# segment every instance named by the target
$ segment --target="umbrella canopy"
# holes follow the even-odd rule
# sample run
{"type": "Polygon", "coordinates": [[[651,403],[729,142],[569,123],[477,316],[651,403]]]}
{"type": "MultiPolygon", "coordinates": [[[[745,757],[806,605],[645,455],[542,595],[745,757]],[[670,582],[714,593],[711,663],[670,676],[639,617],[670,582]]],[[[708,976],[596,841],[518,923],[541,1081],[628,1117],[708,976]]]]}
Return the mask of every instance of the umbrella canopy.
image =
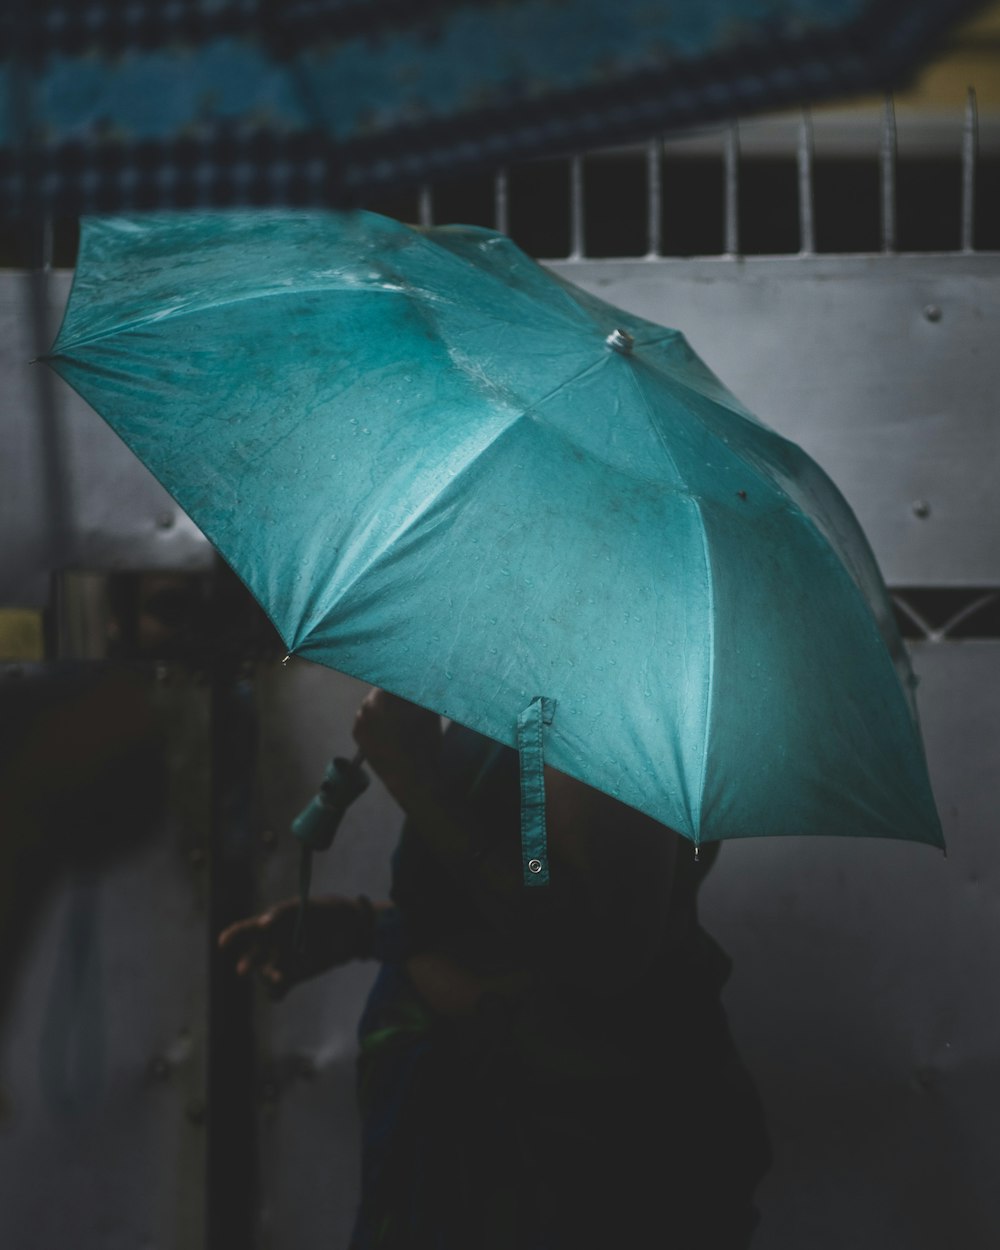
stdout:
{"type": "Polygon", "coordinates": [[[458,226],[421,231],[372,214],[268,211],[88,220],[66,317],[48,362],[106,418],[202,528],[271,616],[290,651],[376,684],[513,746],[532,708],[549,764],[646,812],[696,842],[760,834],[880,835],[942,843],[911,695],[911,675],[874,559],[852,513],[829,479],[801,449],[760,424],[696,357],[680,333],[629,315],[559,280],[495,232],[458,226]]]}
{"type": "Polygon", "coordinates": [[[159,0],[37,0],[7,6],[0,43],[0,214],[14,216],[44,208],[64,213],[197,205],[358,203],[360,197],[517,159],[645,138],[664,130],[896,85],[934,46],[941,33],[978,4],[967,0],[675,0],[671,3],[642,0],[459,0],[430,4],[336,0],[194,0],[166,5],[159,0]]]}

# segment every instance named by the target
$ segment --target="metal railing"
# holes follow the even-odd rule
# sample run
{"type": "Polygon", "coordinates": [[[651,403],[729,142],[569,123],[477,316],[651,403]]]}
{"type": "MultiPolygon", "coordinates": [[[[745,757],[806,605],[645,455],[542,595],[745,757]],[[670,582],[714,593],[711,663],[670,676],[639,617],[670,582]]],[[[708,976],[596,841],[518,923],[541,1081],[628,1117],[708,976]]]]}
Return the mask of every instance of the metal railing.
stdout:
{"type": "MultiPolygon", "coordinates": [[[[886,97],[881,113],[877,153],[879,210],[879,249],[884,255],[897,252],[897,170],[899,161],[895,102],[891,95],[886,97]]],[[[814,117],[809,109],[802,110],[798,123],[794,154],[798,203],[799,256],[809,256],[817,254],[814,117]]],[[[960,142],[960,224],[958,252],[975,252],[977,170],[979,154],[979,116],[975,88],[968,88],[960,142]]],[[[742,163],[740,123],[733,121],[721,133],[723,221],[721,256],[738,258],[741,254],[740,174],[742,163]]],[[[646,259],[666,259],[662,221],[664,200],[663,185],[666,147],[671,138],[655,138],[641,148],[632,147],[606,152],[602,155],[644,154],[646,190],[646,259]]],[[[584,161],[596,153],[567,157],[569,193],[567,206],[569,245],[566,260],[587,260],[587,226],[584,161]]],[[[510,173],[503,168],[494,175],[494,229],[510,234],[510,173]]],[[[434,190],[426,184],[418,194],[418,220],[423,227],[435,224],[434,190]]]]}

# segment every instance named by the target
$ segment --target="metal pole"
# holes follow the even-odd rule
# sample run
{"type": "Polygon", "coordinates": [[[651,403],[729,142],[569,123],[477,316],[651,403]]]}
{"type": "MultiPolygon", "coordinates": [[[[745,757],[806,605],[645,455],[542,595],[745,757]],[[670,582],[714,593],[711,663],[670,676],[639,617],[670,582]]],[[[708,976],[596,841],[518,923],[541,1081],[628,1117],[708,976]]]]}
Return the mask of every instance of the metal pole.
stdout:
{"type": "Polygon", "coordinates": [[[505,235],[509,235],[509,182],[506,168],[502,168],[496,172],[494,183],[494,202],[495,228],[497,232],[505,235]]]}
{"type": "Polygon", "coordinates": [[[418,218],[420,226],[424,228],[432,227],[434,222],[432,189],[429,184],[422,184],[419,191],[418,206],[418,218]]]}
{"type": "Polygon", "coordinates": [[[585,225],[584,202],[583,163],[581,156],[573,156],[570,163],[570,189],[571,233],[569,260],[580,260],[584,258],[585,250],[585,225]]]}
{"type": "Polygon", "coordinates": [[[800,246],[800,255],[812,255],[815,251],[814,198],[813,173],[814,139],[811,115],[808,109],[803,109],[798,132],[797,156],[800,246]]]}
{"type": "Polygon", "coordinates": [[[726,132],[724,148],[724,251],[726,255],[735,256],[739,254],[739,134],[738,123],[733,120],[726,132]]]}
{"type": "Polygon", "coordinates": [[[40,251],[39,259],[40,263],[40,268],[46,272],[51,272],[53,266],[54,236],[53,219],[51,213],[46,213],[42,219],[41,228],[40,251]]]}
{"type": "Polygon", "coordinates": [[[975,245],[975,183],[978,142],[978,113],[976,93],[974,88],[970,86],[967,91],[967,96],[962,139],[962,184],[961,207],[961,230],[960,247],[963,252],[973,252],[975,245]]]}
{"type": "MultiPolygon", "coordinates": [[[[254,769],[257,751],[257,723],[252,684],[240,674],[239,657],[221,654],[212,659],[210,671],[211,757],[211,795],[212,815],[208,913],[209,975],[206,1189],[206,1250],[255,1245],[259,1168],[257,1125],[257,1074],[253,985],[236,977],[229,958],[217,949],[217,933],[253,912],[256,905],[251,820],[254,769]]],[[[216,613],[234,610],[225,591],[226,579],[217,573],[212,586],[216,613]]]]}
{"type": "Polygon", "coordinates": [[[883,253],[893,253],[896,249],[896,153],[897,145],[896,126],[893,97],[886,95],[880,145],[880,203],[881,249],[883,253]]]}
{"type": "Polygon", "coordinates": [[[660,139],[655,139],[648,142],[646,150],[647,178],[647,229],[648,241],[647,258],[654,259],[662,256],[662,145],[660,139]]]}

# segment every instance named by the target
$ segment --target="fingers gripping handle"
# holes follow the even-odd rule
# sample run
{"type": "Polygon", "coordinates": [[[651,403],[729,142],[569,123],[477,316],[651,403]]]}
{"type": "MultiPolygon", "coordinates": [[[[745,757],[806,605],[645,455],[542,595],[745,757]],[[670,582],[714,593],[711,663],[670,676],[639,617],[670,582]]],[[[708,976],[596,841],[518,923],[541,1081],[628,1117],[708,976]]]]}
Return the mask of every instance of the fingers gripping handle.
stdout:
{"type": "Polygon", "coordinates": [[[291,828],[301,847],[300,878],[300,901],[294,936],[294,947],[300,954],[304,949],[306,936],[305,925],[311,878],[312,852],[329,848],[347,809],[369,786],[369,777],[362,767],[363,755],[360,751],[351,760],[341,757],[335,757],[328,766],[318,792],[293,821],[291,828]]]}
{"type": "Polygon", "coordinates": [[[328,849],[347,809],[369,786],[369,777],[361,766],[363,755],[359,752],[352,760],[341,757],[334,758],[328,766],[318,792],[292,822],[292,832],[302,846],[312,851],[328,849]]]}

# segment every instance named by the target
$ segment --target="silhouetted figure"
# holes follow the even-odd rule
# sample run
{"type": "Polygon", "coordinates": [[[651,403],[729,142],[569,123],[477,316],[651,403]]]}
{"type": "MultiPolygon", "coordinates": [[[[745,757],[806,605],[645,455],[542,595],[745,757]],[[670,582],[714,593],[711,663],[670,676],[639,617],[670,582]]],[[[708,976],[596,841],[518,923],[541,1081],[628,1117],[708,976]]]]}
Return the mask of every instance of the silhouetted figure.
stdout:
{"type": "Polygon", "coordinates": [[[444,734],[438,717],[376,689],[363,702],[355,724],[356,742],[407,816],[394,860],[390,903],[332,897],[310,904],[308,950],[302,959],[293,952],[294,899],[230,928],[220,938],[244,975],[255,969],[277,998],[302,979],[356,957],[383,961],[360,1025],[359,1095],[363,1125],[361,1203],[351,1250],[574,1250],[663,1246],[686,1250],[732,1250],[747,1245],[756,1219],[751,1196],[770,1159],[758,1098],[733,1046],[719,999],[730,961],[698,924],[695,893],[715,854],[696,864],[689,844],[659,823],[552,769],[545,770],[551,884],[529,891],[522,884],[517,753],[454,724],[444,734]]]}

